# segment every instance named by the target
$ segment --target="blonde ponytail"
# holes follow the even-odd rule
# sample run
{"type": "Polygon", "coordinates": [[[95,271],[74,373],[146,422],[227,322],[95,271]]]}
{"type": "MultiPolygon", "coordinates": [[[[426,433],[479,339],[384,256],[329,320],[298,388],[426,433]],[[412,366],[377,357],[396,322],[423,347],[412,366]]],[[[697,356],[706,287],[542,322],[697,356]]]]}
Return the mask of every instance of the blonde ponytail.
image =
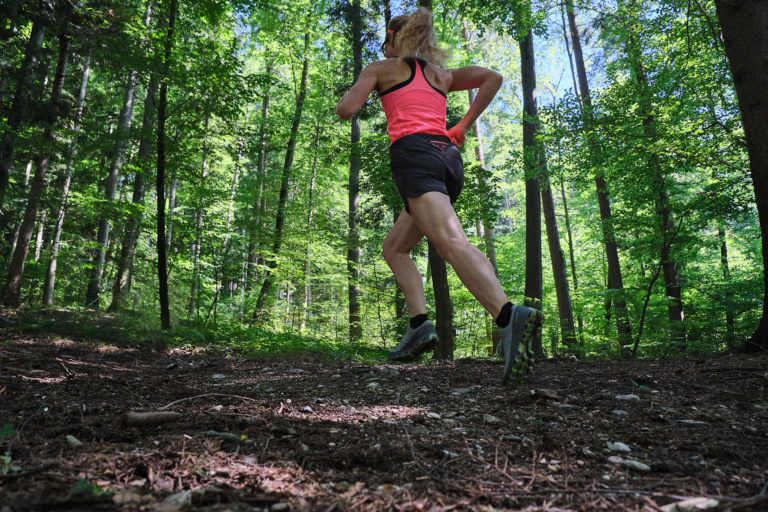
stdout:
{"type": "Polygon", "coordinates": [[[409,16],[398,16],[390,21],[389,28],[394,33],[386,34],[394,36],[394,45],[400,57],[416,57],[421,58],[441,68],[449,53],[438,47],[436,37],[433,29],[432,12],[425,8],[420,8],[409,16]]]}

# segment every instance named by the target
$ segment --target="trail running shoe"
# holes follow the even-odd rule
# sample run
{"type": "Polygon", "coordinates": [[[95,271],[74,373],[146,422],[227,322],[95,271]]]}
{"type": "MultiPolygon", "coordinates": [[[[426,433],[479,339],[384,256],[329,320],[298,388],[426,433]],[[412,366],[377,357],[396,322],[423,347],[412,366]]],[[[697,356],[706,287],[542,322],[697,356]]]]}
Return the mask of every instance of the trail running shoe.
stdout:
{"type": "Polygon", "coordinates": [[[543,314],[537,309],[524,306],[513,306],[510,323],[506,327],[499,329],[500,340],[499,344],[500,352],[504,359],[505,365],[502,383],[505,387],[517,384],[532,368],[534,361],[532,347],[534,339],[541,337],[541,329],[543,321],[543,314]]]}
{"type": "Polygon", "coordinates": [[[388,354],[387,358],[392,361],[413,361],[417,359],[424,353],[434,348],[438,337],[431,321],[427,320],[418,327],[414,329],[409,326],[405,334],[399,344],[388,354]]]}

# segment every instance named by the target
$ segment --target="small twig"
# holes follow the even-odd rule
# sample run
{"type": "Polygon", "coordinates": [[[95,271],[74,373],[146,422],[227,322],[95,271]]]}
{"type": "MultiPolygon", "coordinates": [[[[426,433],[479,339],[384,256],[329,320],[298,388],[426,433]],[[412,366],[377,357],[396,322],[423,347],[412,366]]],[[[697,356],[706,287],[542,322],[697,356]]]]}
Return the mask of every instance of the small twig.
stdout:
{"type": "Polygon", "coordinates": [[[249,401],[257,402],[259,401],[252,398],[234,395],[218,393],[206,393],[202,394],[193,396],[180,399],[165,405],[157,409],[161,411],[169,408],[179,403],[199,398],[207,397],[212,396],[217,396],[233,398],[249,401]]]}
{"type": "Polygon", "coordinates": [[[44,471],[58,466],[60,462],[51,462],[45,464],[28,469],[27,470],[9,473],[4,475],[0,474],[0,480],[7,480],[24,477],[44,471]]]}

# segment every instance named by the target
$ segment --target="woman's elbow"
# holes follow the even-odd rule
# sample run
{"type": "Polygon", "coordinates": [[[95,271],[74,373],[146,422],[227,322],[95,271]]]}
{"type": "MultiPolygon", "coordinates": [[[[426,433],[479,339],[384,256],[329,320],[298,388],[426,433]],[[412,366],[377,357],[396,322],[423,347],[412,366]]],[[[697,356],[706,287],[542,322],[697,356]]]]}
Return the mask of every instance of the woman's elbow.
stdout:
{"type": "Polygon", "coordinates": [[[336,114],[343,120],[348,120],[352,118],[355,113],[352,108],[344,103],[343,99],[337,105],[336,110],[336,114]]]}
{"type": "Polygon", "coordinates": [[[503,81],[503,76],[499,73],[495,71],[491,71],[490,77],[490,81],[498,88],[502,85],[503,81]]]}

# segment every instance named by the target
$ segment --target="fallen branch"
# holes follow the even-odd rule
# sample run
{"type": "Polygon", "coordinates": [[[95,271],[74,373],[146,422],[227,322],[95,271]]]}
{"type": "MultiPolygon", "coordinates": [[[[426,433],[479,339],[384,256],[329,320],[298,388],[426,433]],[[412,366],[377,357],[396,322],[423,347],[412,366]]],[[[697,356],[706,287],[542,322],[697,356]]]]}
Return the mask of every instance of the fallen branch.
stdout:
{"type": "Polygon", "coordinates": [[[147,426],[158,425],[176,421],[182,417],[180,413],[169,411],[161,411],[139,412],[130,411],[124,415],[121,419],[124,426],[147,426]]]}
{"type": "Polygon", "coordinates": [[[52,468],[59,466],[61,464],[58,462],[51,462],[42,465],[33,467],[26,470],[14,472],[10,472],[6,474],[0,474],[0,480],[8,480],[16,478],[24,477],[28,476],[45,471],[52,468]]]}
{"type": "Polygon", "coordinates": [[[212,396],[218,396],[239,399],[249,401],[257,402],[257,400],[247,397],[218,393],[206,393],[177,400],[159,408],[158,407],[158,411],[162,411],[171,407],[179,403],[199,398],[207,397],[212,396]]]}

